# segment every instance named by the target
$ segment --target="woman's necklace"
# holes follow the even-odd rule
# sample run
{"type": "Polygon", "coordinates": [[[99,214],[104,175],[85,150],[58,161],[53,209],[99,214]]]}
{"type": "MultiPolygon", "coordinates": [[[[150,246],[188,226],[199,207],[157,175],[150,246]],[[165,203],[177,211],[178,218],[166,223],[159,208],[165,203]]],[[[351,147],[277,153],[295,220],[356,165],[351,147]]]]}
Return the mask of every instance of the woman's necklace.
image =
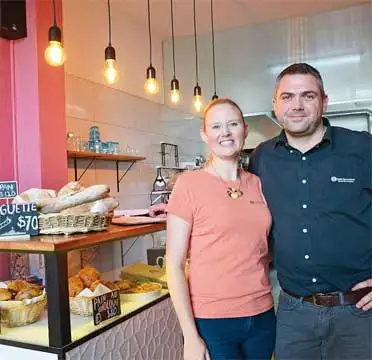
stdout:
{"type": "Polygon", "coordinates": [[[212,164],[211,165],[211,166],[214,172],[221,181],[228,187],[226,192],[227,192],[228,197],[234,200],[238,199],[239,198],[245,194],[240,190],[241,184],[241,180],[240,176],[238,176],[239,182],[239,184],[237,188],[232,187],[228,185],[226,181],[221,177],[212,164]]]}

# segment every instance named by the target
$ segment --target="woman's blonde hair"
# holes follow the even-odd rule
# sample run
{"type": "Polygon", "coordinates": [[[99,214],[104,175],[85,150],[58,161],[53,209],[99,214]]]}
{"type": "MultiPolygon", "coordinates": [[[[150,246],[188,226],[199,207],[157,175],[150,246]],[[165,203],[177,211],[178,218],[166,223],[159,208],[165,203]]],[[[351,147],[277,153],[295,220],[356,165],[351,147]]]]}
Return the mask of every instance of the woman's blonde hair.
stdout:
{"type": "Polygon", "coordinates": [[[228,98],[219,98],[209,102],[209,103],[204,110],[202,118],[203,125],[202,127],[205,132],[206,124],[206,118],[207,114],[212,107],[217,106],[215,105],[227,104],[236,109],[240,116],[242,121],[244,122],[244,116],[242,111],[238,104],[232,100],[228,98]]]}

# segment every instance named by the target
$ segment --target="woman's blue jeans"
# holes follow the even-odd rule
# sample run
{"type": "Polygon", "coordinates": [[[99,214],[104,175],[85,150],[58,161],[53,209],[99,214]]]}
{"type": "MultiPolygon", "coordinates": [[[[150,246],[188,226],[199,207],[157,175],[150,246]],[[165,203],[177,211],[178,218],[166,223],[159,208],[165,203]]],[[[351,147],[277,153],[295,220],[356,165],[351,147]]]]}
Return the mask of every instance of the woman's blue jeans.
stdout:
{"type": "Polygon", "coordinates": [[[200,318],[196,318],[196,324],[199,334],[206,344],[212,360],[266,360],[271,359],[275,344],[276,322],[275,314],[273,309],[251,317],[227,318],[214,318],[210,319],[200,318]]]}

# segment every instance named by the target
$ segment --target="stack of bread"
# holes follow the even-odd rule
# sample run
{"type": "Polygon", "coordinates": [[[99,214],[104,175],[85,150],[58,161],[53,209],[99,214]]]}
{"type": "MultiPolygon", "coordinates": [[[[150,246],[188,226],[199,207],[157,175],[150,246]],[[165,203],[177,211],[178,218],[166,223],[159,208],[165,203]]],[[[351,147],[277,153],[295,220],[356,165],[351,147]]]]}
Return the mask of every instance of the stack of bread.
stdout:
{"type": "Polygon", "coordinates": [[[29,283],[23,280],[10,280],[5,282],[0,282],[0,304],[1,322],[8,327],[14,327],[29,324],[38,321],[42,315],[44,309],[46,305],[46,296],[42,286],[29,283]]]}
{"type": "Polygon", "coordinates": [[[69,234],[77,232],[98,231],[103,230],[107,227],[111,213],[118,205],[118,201],[109,195],[110,187],[104,184],[96,185],[85,187],[75,180],[65,185],[57,192],[53,190],[39,189],[30,189],[22,193],[15,198],[12,203],[22,203],[31,202],[36,203],[37,208],[40,213],[39,220],[39,232],[43,234],[58,234],[60,233],[69,234]]]}

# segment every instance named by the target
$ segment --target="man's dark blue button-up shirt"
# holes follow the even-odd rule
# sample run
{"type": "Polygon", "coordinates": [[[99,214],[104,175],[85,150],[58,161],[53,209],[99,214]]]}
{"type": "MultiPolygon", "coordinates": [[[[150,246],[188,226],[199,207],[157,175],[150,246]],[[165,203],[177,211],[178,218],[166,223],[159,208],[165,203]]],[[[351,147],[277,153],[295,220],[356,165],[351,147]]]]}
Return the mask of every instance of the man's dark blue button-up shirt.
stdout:
{"type": "Polygon", "coordinates": [[[346,291],[359,282],[372,277],[372,211],[371,206],[372,192],[372,136],[366,132],[358,132],[330,126],[328,120],[323,119],[327,129],[321,142],[304,154],[288,145],[284,131],[278,136],[258,146],[250,158],[250,170],[261,178],[264,193],[273,217],[273,224],[270,238],[273,255],[273,260],[282,288],[301,296],[305,296],[319,292],[346,291]]]}

